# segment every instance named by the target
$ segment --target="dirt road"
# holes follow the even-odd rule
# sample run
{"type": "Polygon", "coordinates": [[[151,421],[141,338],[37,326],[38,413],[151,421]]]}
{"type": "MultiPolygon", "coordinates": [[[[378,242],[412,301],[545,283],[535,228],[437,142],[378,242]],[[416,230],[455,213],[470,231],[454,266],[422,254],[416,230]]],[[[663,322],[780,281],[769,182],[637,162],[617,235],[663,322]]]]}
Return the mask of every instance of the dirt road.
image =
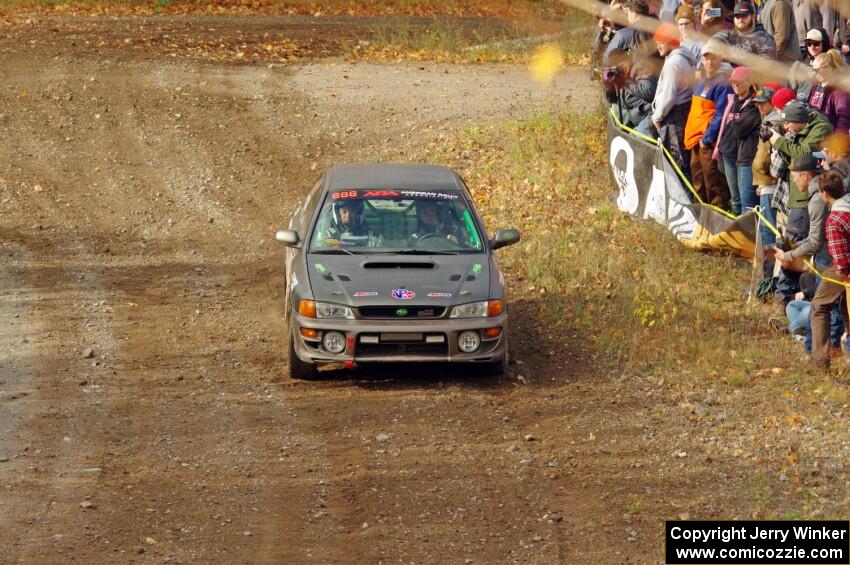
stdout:
{"type": "Polygon", "coordinates": [[[516,67],[377,66],[323,61],[268,68],[94,53],[53,47],[5,53],[0,120],[0,456],[0,552],[9,562],[416,563],[497,563],[656,562],[660,557],[660,516],[671,516],[690,503],[685,485],[701,480],[700,472],[657,462],[668,455],[660,399],[623,381],[594,373],[591,360],[539,329],[535,305],[514,304],[517,364],[505,380],[473,379],[458,373],[392,369],[379,375],[339,372],[316,384],[286,380],[285,331],[280,320],[281,251],[271,239],[323,166],[342,161],[415,160],[428,143],[482,120],[499,119],[589,96],[594,90],[581,70],[562,73],[552,89],[540,90],[516,67]],[[642,513],[635,513],[634,497],[644,500],[642,513]]]}

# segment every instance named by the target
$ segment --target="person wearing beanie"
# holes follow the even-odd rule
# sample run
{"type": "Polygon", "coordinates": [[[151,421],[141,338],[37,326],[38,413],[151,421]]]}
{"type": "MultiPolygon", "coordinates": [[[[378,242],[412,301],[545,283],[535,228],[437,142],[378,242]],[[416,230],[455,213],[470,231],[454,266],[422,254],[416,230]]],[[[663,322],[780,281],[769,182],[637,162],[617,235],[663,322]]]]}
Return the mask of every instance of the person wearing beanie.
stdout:
{"type": "Polygon", "coordinates": [[[794,11],[789,0],[767,0],[763,3],[759,17],[765,31],[773,37],[775,44],[778,59],[789,64],[799,60],[800,52],[794,11]]]}
{"type": "Polygon", "coordinates": [[[807,101],[811,107],[823,113],[832,126],[834,131],[847,132],[850,128],[850,95],[844,90],[836,87],[837,80],[842,72],[847,70],[843,57],[838,50],[831,50],[815,57],[813,64],[814,80],[807,101]]]}
{"type": "Polygon", "coordinates": [[[693,5],[682,3],[678,8],[674,19],[682,39],[681,44],[682,47],[691,51],[693,57],[697,62],[697,69],[701,68],[700,61],[703,41],[700,37],[699,27],[693,5]]]}
{"type": "Polygon", "coordinates": [[[690,106],[695,78],[695,59],[689,50],[681,48],[679,32],[675,25],[665,22],[659,26],[654,35],[658,54],[665,59],[659,78],[655,98],[653,102],[652,121],[659,138],[668,150],[674,161],[690,182],[690,160],[684,145],[684,130],[690,106]]]}
{"type": "Polygon", "coordinates": [[[749,67],[736,67],[730,76],[730,83],[734,92],[734,99],[725,111],[718,147],[720,156],[722,155],[724,172],[730,192],[732,212],[737,216],[759,205],[753,184],[752,165],[758,145],[758,135],[761,123],[761,117],[753,99],[755,92],[752,79],[752,72],[749,67]]]}
{"type": "Polygon", "coordinates": [[[701,61],[702,75],[695,88],[685,129],[684,146],[691,153],[690,163],[694,189],[703,201],[720,208],[726,208],[729,203],[729,190],[724,175],[719,171],[717,162],[712,156],[719,133],[721,121],[729,98],[733,91],[729,82],[729,72],[723,64],[723,46],[719,39],[711,38],[703,45],[701,61]]]}
{"type": "Polygon", "coordinates": [[[824,141],[823,148],[826,155],[826,169],[837,172],[847,179],[850,179],[850,135],[844,132],[836,132],[826,137],[824,141]]]}
{"type": "Polygon", "coordinates": [[[756,26],[756,13],[753,4],[745,0],[736,4],[733,13],[734,28],[718,32],[714,35],[732,46],[754,54],[772,59],[776,59],[776,45],[772,36],[756,26]]]}
{"type": "Polygon", "coordinates": [[[783,110],[786,104],[791,101],[796,99],[796,92],[790,88],[784,87],[777,90],[771,99],[771,103],[774,108],[779,111],[783,110]]]}

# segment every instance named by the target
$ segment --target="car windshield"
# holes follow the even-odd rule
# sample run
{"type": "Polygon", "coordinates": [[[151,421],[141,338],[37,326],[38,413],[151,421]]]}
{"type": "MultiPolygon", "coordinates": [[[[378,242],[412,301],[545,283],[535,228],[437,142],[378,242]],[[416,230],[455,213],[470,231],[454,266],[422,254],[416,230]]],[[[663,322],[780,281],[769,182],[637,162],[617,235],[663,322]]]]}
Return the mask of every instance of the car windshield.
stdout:
{"type": "Polygon", "coordinates": [[[312,234],[310,253],[407,253],[412,254],[475,253],[483,251],[482,238],[471,213],[470,205],[462,193],[403,190],[352,190],[331,192],[326,198],[312,234]]]}

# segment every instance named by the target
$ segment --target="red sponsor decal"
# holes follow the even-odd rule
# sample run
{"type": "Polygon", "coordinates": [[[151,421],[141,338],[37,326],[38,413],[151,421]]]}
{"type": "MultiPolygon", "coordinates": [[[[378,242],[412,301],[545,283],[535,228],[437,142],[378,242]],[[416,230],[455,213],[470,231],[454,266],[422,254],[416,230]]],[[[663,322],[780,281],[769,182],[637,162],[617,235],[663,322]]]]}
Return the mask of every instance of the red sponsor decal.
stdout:
{"type": "Polygon", "coordinates": [[[396,197],[400,195],[397,191],[387,190],[376,190],[374,191],[370,191],[366,192],[363,196],[364,198],[383,197],[396,197]]]}

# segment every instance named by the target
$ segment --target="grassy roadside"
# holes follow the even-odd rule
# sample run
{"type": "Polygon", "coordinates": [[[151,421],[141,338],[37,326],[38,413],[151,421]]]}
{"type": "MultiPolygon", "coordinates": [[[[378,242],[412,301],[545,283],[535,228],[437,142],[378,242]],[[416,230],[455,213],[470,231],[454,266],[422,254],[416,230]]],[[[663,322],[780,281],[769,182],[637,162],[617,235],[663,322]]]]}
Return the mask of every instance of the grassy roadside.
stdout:
{"type": "Polygon", "coordinates": [[[658,390],[678,405],[678,414],[668,423],[684,436],[696,434],[707,457],[732,462],[752,475],[740,496],[746,501],[743,516],[771,518],[842,516],[848,506],[848,390],[824,377],[807,374],[802,347],[787,336],[774,335],[767,326],[768,307],[745,302],[752,269],[749,264],[727,256],[692,252],[680,244],[659,224],[633,221],[619,212],[613,202],[614,185],[608,176],[605,114],[599,107],[580,112],[543,113],[526,120],[471,129],[449,146],[432,148],[433,159],[459,168],[474,191],[490,226],[512,225],[523,229],[525,240],[502,256],[514,292],[539,304],[540,320],[572,350],[584,349],[591,369],[648,390],[658,390]]]}
{"type": "Polygon", "coordinates": [[[594,19],[584,13],[572,11],[546,18],[538,15],[506,22],[502,25],[457,26],[450,20],[438,18],[426,28],[388,24],[377,29],[373,39],[354,43],[349,46],[349,58],[354,59],[393,61],[431,61],[466,64],[475,63],[527,63],[541,43],[557,45],[567,64],[577,65],[588,64],[587,37],[594,24],[594,19]]]}

